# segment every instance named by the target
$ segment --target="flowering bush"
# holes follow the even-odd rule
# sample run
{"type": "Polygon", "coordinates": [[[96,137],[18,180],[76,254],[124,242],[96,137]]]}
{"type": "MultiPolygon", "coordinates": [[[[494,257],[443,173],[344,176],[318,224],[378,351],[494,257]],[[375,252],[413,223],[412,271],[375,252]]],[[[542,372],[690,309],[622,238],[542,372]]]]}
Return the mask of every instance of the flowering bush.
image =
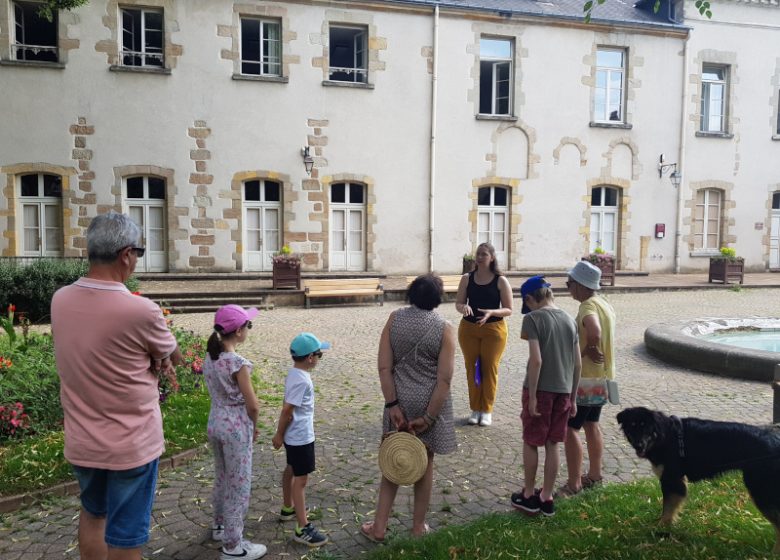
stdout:
{"type": "Polygon", "coordinates": [[[606,252],[602,247],[598,246],[586,258],[588,261],[597,266],[607,265],[614,261],[614,256],[606,252]]]}
{"type": "Polygon", "coordinates": [[[0,439],[4,439],[12,437],[19,437],[29,427],[30,423],[28,415],[24,411],[24,407],[21,402],[17,402],[13,405],[0,405],[0,439]]]}
{"type": "Polygon", "coordinates": [[[725,260],[731,262],[739,262],[745,260],[741,257],[737,257],[736,253],[736,249],[727,247],[720,247],[720,255],[712,257],[713,259],[718,260],[725,260]]]}
{"type": "Polygon", "coordinates": [[[293,253],[291,249],[288,245],[284,245],[279,252],[272,256],[272,261],[274,265],[284,265],[294,269],[300,267],[301,261],[300,255],[293,253]]]}

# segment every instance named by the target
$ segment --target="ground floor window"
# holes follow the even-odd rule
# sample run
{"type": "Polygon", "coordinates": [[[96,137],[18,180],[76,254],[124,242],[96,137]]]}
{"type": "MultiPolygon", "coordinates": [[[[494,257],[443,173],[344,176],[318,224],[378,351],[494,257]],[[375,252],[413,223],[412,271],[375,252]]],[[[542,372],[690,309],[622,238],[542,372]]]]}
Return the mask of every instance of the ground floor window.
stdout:
{"type": "Polygon", "coordinates": [[[721,244],[721,220],[722,192],[716,189],[702,189],[697,192],[693,220],[694,250],[717,251],[721,244]]]}
{"type": "Polygon", "coordinates": [[[508,251],[509,243],[508,234],[510,193],[506,187],[496,186],[479,187],[478,193],[477,208],[478,215],[477,226],[477,243],[491,243],[495,249],[499,267],[508,268],[508,251]]]}
{"type": "Polygon", "coordinates": [[[330,230],[329,234],[330,250],[329,261],[331,270],[362,271],[366,269],[365,240],[365,224],[366,212],[365,208],[366,186],[360,183],[335,183],[330,186],[330,213],[329,218],[330,230]]]}
{"type": "Polygon", "coordinates": [[[597,248],[601,248],[606,252],[614,255],[617,250],[617,235],[619,219],[619,192],[617,188],[603,186],[594,188],[591,195],[590,245],[589,249],[591,253],[597,248]]]}
{"type": "Polygon", "coordinates": [[[142,230],[142,243],[146,250],[144,257],[138,259],[136,271],[141,272],[166,272],[168,268],[167,240],[166,199],[166,183],[164,178],[152,176],[136,176],[125,178],[125,203],[126,211],[142,230]]]}
{"type": "Polygon", "coordinates": [[[22,256],[37,257],[60,257],[63,253],[62,190],[62,179],[59,175],[45,174],[27,174],[19,176],[19,191],[21,204],[22,224],[22,256]]]}
{"type": "Polygon", "coordinates": [[[246,271],[263,271],[272,270],[272,256],[281,249],[281,197],[282,187],[279,182],[267,180],[251,180],[243,183],[244,215],[244,235],[246,251],[246,271]]]}

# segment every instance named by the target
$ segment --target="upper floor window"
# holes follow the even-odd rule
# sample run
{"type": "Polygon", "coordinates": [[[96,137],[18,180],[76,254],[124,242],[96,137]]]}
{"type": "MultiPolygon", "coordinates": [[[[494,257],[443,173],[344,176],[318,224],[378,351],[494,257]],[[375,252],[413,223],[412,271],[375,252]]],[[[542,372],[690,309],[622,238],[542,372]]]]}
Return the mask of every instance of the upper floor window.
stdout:
{"type": "Polygon", "coordinates": [[[598,48],[596,56],[596,82],[594,104],[594,122],[625,122],[624,106],[626,50],[620,49],[598,48]]]}
{"type": "Polygon", "coordinates": [[[163,11],[143,8],[121,8],[122,28],[122,62],[123,66],[156,67],[160,68],[164,66],[164,53],[163,49],[164,41],[163,11]]]}
{"type": "Polygon", "coordinates": [[[39,16],[38,11],[41,4],[34,2],[13,2],[14,16],[14,39],[12,43],[12,59],[25,61],[58,62],[57,14],[54,10],[52,22],[39,16]]]}
{"type": "Polygon", "coordinates": [[[726,106],[727,78],[728,70],[726,66],[704,64],[702,70],[701,111],[700,131],[705,132],[717,132],[726,133],[726,106]]]}
{"type": "Polygon", "coordinates": [[[329,80],[336,81],[362,83],[368,83],[367,44],[368,31],[366,27],[352,27],[331,25],[329,39],[329,80]]]}
{"type": "Polygon", "coordinates": [[[697,192],[693,221],[694,249],[703,250],[712,250],[717,251],[720,247],[721,203],[722,196],[720,191],[716,189],[702,189],[697,192]]]}
{"type": "Polygon", "coordinates": [[[512,86],[513,43],[511,39],[490,38],[484,37],[480,39],[480,90],[479,113],[489,115],[510,115],[512,110],[511,96],[512,86]]]}
{"type": "Polygon", "coordinates": [[[281,26],[280,21],[241,17],[241,74],[258,75],[281,76],[282,72],[281,56],[281,26]]]}

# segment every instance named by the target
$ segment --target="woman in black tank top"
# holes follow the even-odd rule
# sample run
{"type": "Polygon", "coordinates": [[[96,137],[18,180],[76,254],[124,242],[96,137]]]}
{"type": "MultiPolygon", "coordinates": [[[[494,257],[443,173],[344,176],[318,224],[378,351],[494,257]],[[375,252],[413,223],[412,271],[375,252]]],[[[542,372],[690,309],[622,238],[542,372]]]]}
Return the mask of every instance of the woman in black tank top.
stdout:
{"type": "Polygon", "coordinates": [[[512,292],[508,280],[499,272],[493,246],[488,243],[482,243],[477,248],[475,270],[461,278],[455,307],[463,316],[458,333],[459,342],[465,359],[471,412],[467,423],[485,426],[492,424],[492,411],[496,396],[498,367],[505,348],[508,334],[507,323],[504,319],[512,314],[512,292]]]}

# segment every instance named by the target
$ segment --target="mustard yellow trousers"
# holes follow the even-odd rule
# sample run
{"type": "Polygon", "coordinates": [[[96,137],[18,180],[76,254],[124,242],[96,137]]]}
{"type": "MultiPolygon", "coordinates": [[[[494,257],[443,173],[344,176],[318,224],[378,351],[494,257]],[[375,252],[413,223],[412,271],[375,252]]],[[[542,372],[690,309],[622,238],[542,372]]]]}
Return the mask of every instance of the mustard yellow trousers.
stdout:
{"type": "Polygon", "coordinates": [[[462,319],[459,326],[458,333],[459,343],[464,356],[469,394],[470,407],[472,411],[492,413],[497,391],[498,371],[499,364],[507,343],[508,331],[507,321],[503,320],[485,324],[481,326],[462,319]],[[479,356],[480,362],[481,381],[478,386],[475,381],[476,361],[479,356]]]}

